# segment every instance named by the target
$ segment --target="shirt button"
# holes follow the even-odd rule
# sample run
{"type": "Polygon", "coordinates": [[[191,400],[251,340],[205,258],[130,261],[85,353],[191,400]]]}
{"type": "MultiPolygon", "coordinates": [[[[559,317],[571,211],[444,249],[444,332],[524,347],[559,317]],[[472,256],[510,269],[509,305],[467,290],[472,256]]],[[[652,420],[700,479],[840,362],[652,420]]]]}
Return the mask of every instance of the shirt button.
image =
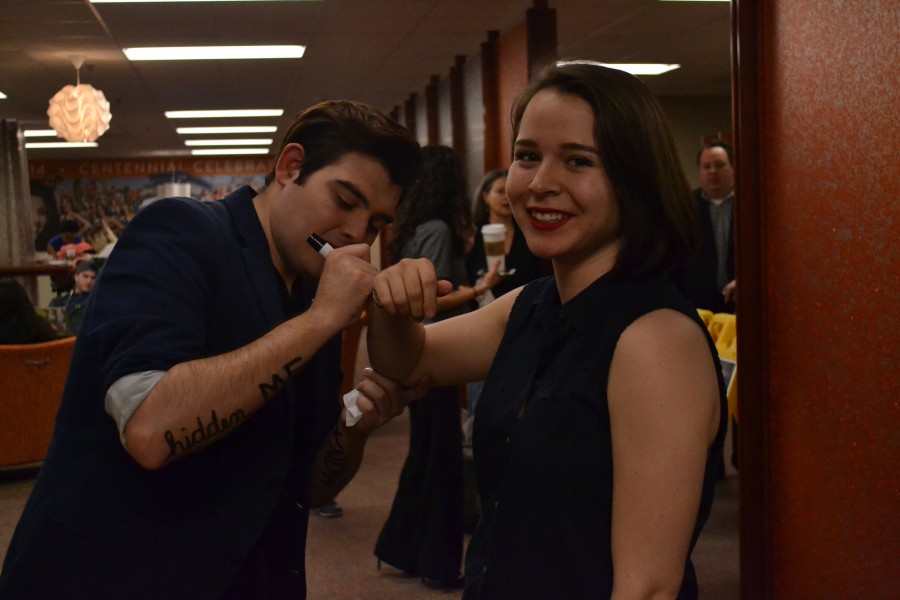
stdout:
{"type": "Polygon", "coordinates": [[[302,511],[304,508],[304,507],[301,502],[296,502],[296,506],[298,510],[302,511]]]}
{"type": "Polygon", "coordinates": [[[488,568],[485,564],[482,569],[482,574],[485,574],[487,572],[488,568]]]}
{"type": "Polygon", "coordinates": [[[300,571],[297,569],[293,569],[290,571],[291,575],[298,576],[300,575],[300,571]]]}
{"type": "Polygon", "coordinates": [[[505,441],[507,445],[508,444],[510,443],[510,438],[511,437],[507,436],[505,441]]]}
{"type": "Polygon", "coordinates": [[[494,509],[496,510],[499,506],[499,500],[498,500],[494,502],[494,509]]]}

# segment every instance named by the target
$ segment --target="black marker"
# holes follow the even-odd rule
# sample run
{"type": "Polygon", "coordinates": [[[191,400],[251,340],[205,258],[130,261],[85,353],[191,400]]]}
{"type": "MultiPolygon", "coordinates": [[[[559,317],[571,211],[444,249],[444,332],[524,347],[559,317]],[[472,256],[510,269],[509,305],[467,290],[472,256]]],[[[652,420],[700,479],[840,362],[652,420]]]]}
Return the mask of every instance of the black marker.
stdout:
{"type": "Polygon", "coordinates": [[[325,257],[334,249],[331,245],[320,238],[320,237],[313,233],[307,239],[308,243],[323,257],[325,257]]]}

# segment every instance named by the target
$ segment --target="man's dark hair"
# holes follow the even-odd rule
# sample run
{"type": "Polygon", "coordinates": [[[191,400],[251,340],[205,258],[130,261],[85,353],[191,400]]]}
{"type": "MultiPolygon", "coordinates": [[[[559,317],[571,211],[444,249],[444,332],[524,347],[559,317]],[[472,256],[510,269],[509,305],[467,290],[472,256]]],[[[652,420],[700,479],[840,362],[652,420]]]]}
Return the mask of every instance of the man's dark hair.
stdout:
{"type": "Polygon", "coordinates": [[[614,277],[628,278],[665,270],[683,261],[696,246],[698,235],[694,203],[666,118],[658,102],[649,90],[638,78],[623,71],[588,62],[574,61],[547,68],[518,98],[512,109],[513,145],[527,105],[538,92],[549,89],[584,100],[591,107],[595,121],[594,136],[606,174],[609,179],[620,213],[621,248],[612,272],[614,277]]]}
{"type": "Polygon", "coordinates": [[[707,149],[718,147],[723,149],[727,155],[729,164],[733,167],[734,163],[733,156],[733,149],[731,145],[722,140],[714,140],[703,145],[697,153],[696,160],[697,166],[699,167],[702,154],[707,149]]]}
{"type": "MultiPolygon", "coordinates": [[[[357,153],[372,157],[380,162],[388,172],[391,182],[405,189],[417,177],[421,163],[421,148],[412,134],[392,119],[366,104],[347,101],[327,101],[310,107],[296,116],[284,137],[277,156],[280,156],[286,146],[291,143],[297,143],[304,147],[304,159],[295,183],[301,185],[316,171],[334,163],[348,153],[357,153]]],[[[267,185],[274,179],[274,167],[264,180],[267,185]]]]}

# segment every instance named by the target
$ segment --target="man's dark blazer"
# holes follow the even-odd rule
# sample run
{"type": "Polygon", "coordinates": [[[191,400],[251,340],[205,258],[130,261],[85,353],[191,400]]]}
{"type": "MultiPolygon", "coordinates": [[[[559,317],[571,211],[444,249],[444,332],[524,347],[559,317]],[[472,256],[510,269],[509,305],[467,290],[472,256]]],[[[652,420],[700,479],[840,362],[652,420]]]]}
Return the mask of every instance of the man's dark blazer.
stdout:
{"type": "MultiPolygon", "coordinates": [[[[305,596],[304,558],[310,467],[316,451],[339,416],[340,338],[333,339],[302,370],[297,386],[311,397],[298,399],[292,384],[212,446],[151,472],[140,467],[124,450],[114,423],[104,410],[105,391],[123,375],[170,368],[185,361],[222,354],[249,344],[285,320],[283,297],[263,231],[252,204],[253,190],[245,187],[220,202],[206,203],[185,199],[162,200],[141,211],[124,232],[98,279],[74,353],[51,447],[11,543],[0,582],[0,598],[219,598],[268,525],[266,540],[279,547],[268,555],[285,579],[271,584],[294,597],[305,596]]],[[[175,433],[169,443],[187,445],[212,431],[228,429],[241,415],[198,414],[196,428],[175,433]]]]}
{"type": "MultiPolygon", "coordinates": [[[[700,244],[696,251],[688,260],[675,278],[676,283],[688,299],[698,308],[706,309],[716,313],[725,312],[734,313],[734,302],[724,304],[721,290],[716,280],[718,255],[708,203],[702,196],[700,188],[694,191],[700,235],[700,244]]],[[[735,278],[734,242],[733,237],[733,219],[729,228],[728,251],[726,269],[729,282],[735,278]]]]}

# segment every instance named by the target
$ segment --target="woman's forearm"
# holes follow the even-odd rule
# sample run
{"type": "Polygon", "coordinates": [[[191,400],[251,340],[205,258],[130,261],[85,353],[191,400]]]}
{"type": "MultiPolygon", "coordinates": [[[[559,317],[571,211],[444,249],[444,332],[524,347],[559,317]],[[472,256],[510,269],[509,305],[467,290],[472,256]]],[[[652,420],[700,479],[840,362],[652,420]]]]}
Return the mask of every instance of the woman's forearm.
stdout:
{"type": "Polygon", "coordinates": [[[419,361],[424,343],[425,334],[423,325],[409,317],[391,315],[372,301],[369,311],[369,320],[367,336],[367,347],[372,367],[378,372],[405,385],[414,385],[413,373],[419,361]]]}

